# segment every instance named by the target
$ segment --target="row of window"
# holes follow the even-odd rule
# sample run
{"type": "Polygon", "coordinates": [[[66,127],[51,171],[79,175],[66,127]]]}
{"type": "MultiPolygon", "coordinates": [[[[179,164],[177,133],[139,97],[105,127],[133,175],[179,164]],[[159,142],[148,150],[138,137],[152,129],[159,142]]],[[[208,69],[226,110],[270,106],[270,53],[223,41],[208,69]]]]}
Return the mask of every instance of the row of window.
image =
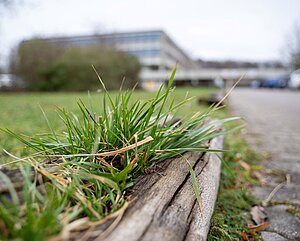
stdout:
{"type": "Polygon", "coordinates": [[[140,49],[142,50],[137,50],[123,51],[129,54],[135,55],[135,56],[139,58],[146,57],[158,57],[160,54],[160,49],[140,49]]]}
{"type": "MultiPolygon", "coordinates": [[[[85,47],[93,45],[99,44],[99,41],[96,39],[83,40],[79,39],[75,39],[73,40],[69,40],[67,41],[67,45],[69,45],[77,47],[85,47]]],[[[64,41],[63,43],[65,44],[64,41]]]]}
{"type": "Polygon", "coordinates": [[[152,33],[140,34],[122,34],[97,36],[86,38],[72,38],[64,40],[61,41],[61,42],[75,46],[85,46],[102,43],[101,44],[111,45],[122,44],[138,42],[150,42],[159,41],[160,39],[160,33],[156,32],[152,33]]]}
{"type": "Polygon", "coordinates": [[[140,42],[155,41],[160,39],[160,33],[153,33],[149,34],[149,33],[147,34],[132,34],[116,35],[112,35],[104,36],[100,37],[100,41],[102,41],[106,43],[114,43],[133,42],[140,42]]]}

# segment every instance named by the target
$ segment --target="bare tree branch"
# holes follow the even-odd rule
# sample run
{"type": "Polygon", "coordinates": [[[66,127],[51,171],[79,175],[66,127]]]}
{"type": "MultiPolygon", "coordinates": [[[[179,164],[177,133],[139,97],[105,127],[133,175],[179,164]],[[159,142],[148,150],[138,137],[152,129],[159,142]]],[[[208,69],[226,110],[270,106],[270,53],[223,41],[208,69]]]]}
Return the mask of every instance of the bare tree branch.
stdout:
{"type": "Polygon", "coordinates": [[[290,64],[293,69],[299,69],[300,67],[300,23],[293,28],[293,30],[288,37],[287,43],[286,47],[289,60],[290,64]]]}

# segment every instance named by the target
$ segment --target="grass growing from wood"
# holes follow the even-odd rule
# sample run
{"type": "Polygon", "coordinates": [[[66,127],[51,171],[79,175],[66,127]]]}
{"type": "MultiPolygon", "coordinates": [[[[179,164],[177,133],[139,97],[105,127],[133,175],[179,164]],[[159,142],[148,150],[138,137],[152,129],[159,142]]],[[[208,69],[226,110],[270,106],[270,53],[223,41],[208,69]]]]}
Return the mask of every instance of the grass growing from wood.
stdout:
{"type": "MultiPolygon", "coordinates": [[[[189,103],[189,98],[177,102],[171,98],[175,69],[165,90],[162,86],[153,98],[146,101],[131,102],[133,92],[129,91],[121,92],[113,98],[109,93],[105,91],[102,103],[102,110],[99,114],[91,107],[87,107],[83,101],[78,102],[80,117],[60,107],[59,115],[65,126],[65,131],[57,133],[45,115],[50,132],[29,137],[16,134],[8,129],[3,129],[6,133],[21,141],[35,152],[24,158],[16,158],[24,180],[22,196],[17,193],[9,179],[1,174],[9,189],[10,195],[1,197],[0,215],[2,222],[0,226],[2,239],[19,238],[26,240],[40,240],[48,236],[56,234],[60,237],[67,237],[73,231],[79,228],[90,227],[113,216],[122,214],[127,205],[126,190],[133,185],[135,178],[147,168],[163,160],[188,151],[209,151],[202,144],[221,133],[214,122],[207,123],[207,119],[212,113],[211,109],[204,112],[188,115],[178,121],[173,117],[178,115],[179,110],[189,103]],[[32,168],[34,172],[26,171],[28,167],[32,168]]],[[[222,119],[222,124],[235,119],[235,118],[222,119]]]]}
{"type": "MultiPolygon", "coordinates": [[[[0,120],[0,128],[7,128],[16,133],[20,133],[31,136],[37,133],[43,133],[48,132],[48,127],[46,122],[42,115],[41,108],[46,113],[47,117],[51,122],[51,126],[58,132],[67,131],[62,123],[61,119],[57,117],[57,108],[64,108],[80,117],[80,110],[77,106],[78,100],[82,100],[88,107],[93,106],[94,111],[99,113],[104,110],[101,109],[104,94],[103,91],[99,93],[40,93],[19,93],[15,94],[11,93],[1,93],[0,98],[1,111],[0,120]]],[[[187,98],[194,97],[190,102],[186,103],[185,107],[178,110],[178,117],[189,115],[199,111],[206,111],[207,105],[199,105],[195,97],[206,96],[219,89],[208,87],[201,87],[185,88],[181,87],[176,89],[172,92],[172,96],[177,103],[187,98]]],[[[24,149],[20,142],[3,132],[0,132],[0,163],[4,162],[8,159],[6,154],[2,150],[3,148],[19,156],[25,155],[24,149]]],[[[130,99],[131,104],[137,101],[146,101],[155,97],[155,93],[142,90],[135,90],[130,99]]],[[[224,118],[225,113],[224,109],[211,114],[215,117],[224,118]]],[[[116,90],[110,93],[111,98],[115,98],[119,94],[116,90]]]]}

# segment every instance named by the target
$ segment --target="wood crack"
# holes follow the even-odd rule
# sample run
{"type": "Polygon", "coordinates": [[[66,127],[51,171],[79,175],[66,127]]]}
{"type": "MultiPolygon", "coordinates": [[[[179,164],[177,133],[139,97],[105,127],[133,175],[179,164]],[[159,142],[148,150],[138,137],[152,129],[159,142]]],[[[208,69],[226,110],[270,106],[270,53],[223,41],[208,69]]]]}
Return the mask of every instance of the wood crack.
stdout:
{"type": "MultiPolygon", "coordinates": [[[[155,172],[138,178],[133,188],[129,190],[127,198],[133,200],[121,220],[112,232],[102,239],[104,241],[136,241],[140,240],[147,241],[157,240],[168,241],[184,241],[205,240],[208,232],[210,219],[212,214],[218,190],[220,171],[220,162],[215,153],[210,153],[190,152],[176,158],[165,160],[161,166],[163,170],[158,170],[164,175],[159,175],[155,172]],[[197,180],[201,189],[201,198],[204,208],[203,213],[200,214],[190,176],[189,168],[187,159],[195,172],[197,180]]],[[[97,226],[94,231],[95,236],[90,236],[89,240],[100,239],[99,233],[101,233],[109,226],[110,222],[97,226]]],[[[210,143],[210,149],[222,149],[223,143],[223,137],[216,137],[210,143]]],[[[6,191],[0,183],[0,190],[6,191]]],[[[76,235],[76,240],[81,234],[76,235]]]]}
{"type": "MultiPolygon", "coordinates": [[[[190,173],[188,172],[185,177],[183,181],[178,187],[171,198],[168,203],[166,203],[161,211],[160,216],[163,216],[168,207],[172,206],[172,205],[174,202],[179,193],[183,188],[189,180],[190,178],[190,173]]],[[[205,153],[201,153],[201,156],[197,159],[195,163],[192,167],[194,171],[196,167],[202,159],[204,154],[205,153]]],[[[197,174],[198,175],[201,173],[197,174]]],[[[196,197],[195,200],[196,202],[196,197]]]]}
{"type": "MultiPolygon", "coordinates": [[[[179,157],[168,160],[164,167],[167,167],[162,172],[163,176],[155,173],[145,176],[138,180],[131,193],[135,200],[126,211],[123,218],[115,229],[102,241],[121,241],[125,240],[132,241],[150,241],[154,240],[169,241],[187,241],[206,240],[207,234],[210,224],[210,219],[213,211],[218,189],[220,173],[220,162],[215,153],[206,153],[195,152],[183,154],[183,157],[179,157]],[[188,160],[195,171],[197,180],[202,190],[201,197],[204,209],[202,214],[199,210],[190,176],[188,165],[186,160],[188,160]]],[[[214,138],[210,145],[210,149],[222,149],[223,137],[214,138]]]]}

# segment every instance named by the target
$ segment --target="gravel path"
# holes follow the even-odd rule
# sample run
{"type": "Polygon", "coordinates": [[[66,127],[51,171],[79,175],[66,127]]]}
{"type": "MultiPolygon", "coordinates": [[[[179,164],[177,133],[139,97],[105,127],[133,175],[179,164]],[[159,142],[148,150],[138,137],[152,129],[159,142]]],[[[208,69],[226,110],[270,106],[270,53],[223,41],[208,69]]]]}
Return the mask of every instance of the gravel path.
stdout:
{"type": "Polygon", "coordinates": [[[290,176],[291,180],[290,184],[286,185],[277,192],[272,201],[287,201],[288,205],[276,205],[267,208],[267,213],[271,223],[270,227],[266,231],[261,234],[265,241],[275,241],[300,240],[300,220],[292,214],[286,211],[298,209],[300,215],[300,91],[261,89],[254,90],[241,88],[233,91],[230,98],[230,103],[233,110],[233,114],[244,118],[248,124],[249,140],[253,147],[257,148],[262,152],[268,153],[270,156],[263,164],[266,173],[273,173],[273,175],[266,176],[267,184],[263,187],[258,187],[253,190],[256,195],[261,199],[265,199],[274,188],[276,186],[285,179],[286,175],[290,176]]]}

